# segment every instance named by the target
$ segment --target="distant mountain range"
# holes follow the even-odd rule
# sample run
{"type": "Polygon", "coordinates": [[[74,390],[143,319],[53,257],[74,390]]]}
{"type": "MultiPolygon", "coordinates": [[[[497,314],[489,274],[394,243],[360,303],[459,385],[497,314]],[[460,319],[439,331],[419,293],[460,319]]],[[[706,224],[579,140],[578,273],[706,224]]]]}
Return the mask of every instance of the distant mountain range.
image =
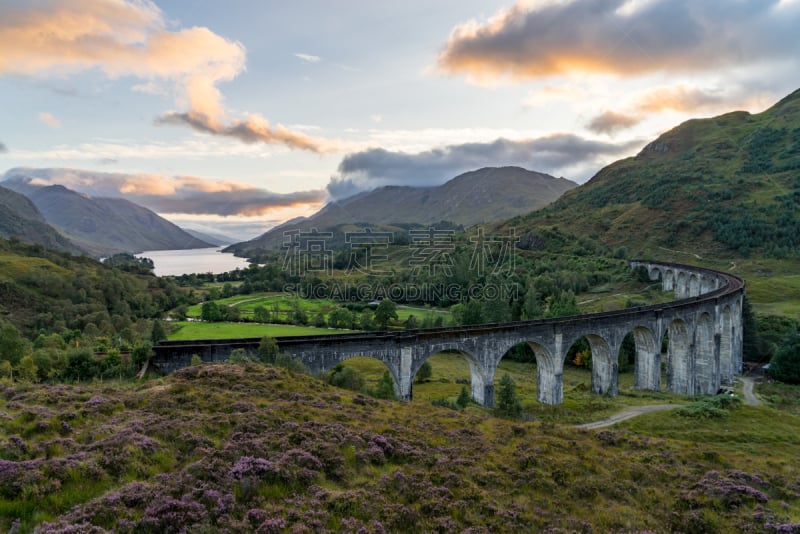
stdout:
{"type": "Polygon", "coordinates": [[[317,229],[321,231],[332,231],[335,235],[368,227],[394,231],[404,231],[410,226],[424,226],[446,221],[452,226],[467,226],[501,220],[547,205],[577,185],[573,181],[515,167],[491,167],[465,173],[437,187],[386,186],[329,203],[314,215],[289,221],[252,240],[230,246],[226,250],[243,256],[281,247],[285,231],[317,229]]]}
{"type": "Polygon", "coordinates": [[[518,234],[526,234],[521,243],[524,248],[548,247],[548,242],[585,242],[613,248],[625,246],[629,255],[651,254],[663,258],[730,258],[754,255],[777,257],[797,257],[800,252],[800,93],[799,89],[762,113],[734,112],[712,118],[690,120],[665,133],[643,148],[637,156],[620,160],[604,168],[585,184],[568,192],[552,205],[506,222],[501,226],[514,226],[518,234]]]}
{"type": "MultiPolygon", "coordinates": [[[[47,223],[68,239],[74,246],[94,256],[102,256],[120,252],[138,252],[148,250],[185,249],[208,247],[212,245],[189,234],[152,211],[124,199],[114,198],[94,198],[71,190],[61,185],[37,186],[30,183],[23,170],[19,170],[14,174],[7,173],[2,185],[27,197],[47,223]]],[[[30,209],[26,208],[23,213],[30,213],[30,209]]]]}

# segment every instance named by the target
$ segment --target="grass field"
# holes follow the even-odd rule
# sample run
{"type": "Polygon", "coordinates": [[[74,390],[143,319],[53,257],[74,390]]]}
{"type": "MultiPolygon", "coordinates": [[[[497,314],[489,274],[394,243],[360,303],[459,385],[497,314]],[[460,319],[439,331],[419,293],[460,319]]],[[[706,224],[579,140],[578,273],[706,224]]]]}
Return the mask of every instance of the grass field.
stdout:
{"type": "MultiPolygon", "coordinates": [[[[536,364],[510,361],[506,359],[501,362],[495,375],[494,384],[497,393],[503,374],[509,374],[514,381],[524,410],[528,417],[540,420],[576,424],[602,419],[628,406],[688,402],[687,397],[661,392],[633,390],[633,373],[620,373],[619,396],[613,397],[595,395],[591,391],[591,370],[566,366],[564,372],[564,403],[556,407],[539,403],[536,396],[536,364]]],[[[434,400],[447,399],[455,401],[464,385],[469,391],[470,371],[468,361],[460,355],[452,353],[438,353],[429,358],[433,371],[432,377],[423,383],[414,383],[413,388],[413,401],[428,403],[434,400]]],[[[353,367],[364,377],[367,389],[374,389],[387,367],[375,358],[359,357],[347,360],[344,365],[353,367]]],[[[662,384],[666,384],[666,378],[662,376],[662,384]]]]}
{"type": "Polygon", "coordinates": [[[172,322],[172,332],[168,335],[168,340],[213,339],[253,338],[266,336],[275,337],[303,335],[321,335],[347,333],[353,332],[349,330],[307,327],[301,326],[272,324],[236,323],[218,322],[172,322]]]}
{"type": "MultiPolygon", "coordinates": [[[[337,308],[343,306],[341,302],[325,299],[301,299],[287,293],[263,293],[261,294],[241,295],[215,300],[218,305],[235,307],[240,311],[243,318],[252,318],[254,309],[259,306],[265,307],[272,317],[280,321],[290,322],[296,307],[300,307],[307,315],[310,321],[315,314],[322,313],[328,320],[328,314],[337,308]]],[[[396,310],[398,318],[394,326],[401,326],[412,314],[420,323],[426,316],[434,320],[438,317],[442,317],[446,324],[452,316],[448,310],[426,307],[399,305],[396,310]]],[[[188,307],[187,316],[193,318],[199,318],[201,315],[202,303],[188,307]]]]}

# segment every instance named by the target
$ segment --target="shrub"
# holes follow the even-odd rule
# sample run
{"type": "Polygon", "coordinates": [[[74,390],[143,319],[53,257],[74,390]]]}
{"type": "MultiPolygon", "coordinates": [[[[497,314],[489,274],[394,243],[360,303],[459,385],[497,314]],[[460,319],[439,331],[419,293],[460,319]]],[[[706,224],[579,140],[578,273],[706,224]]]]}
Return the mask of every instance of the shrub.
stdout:
{"type": "Polygon", "coordinates": [[[380,381],[372,394],[377,398],[391,400],[396,399],[393,380],[388,370],[383,372],[384,373],[380,381]]]}
{"type": "Polygon", "coordinates": [[[726,417],[729,411],[738,407],[741,401],[736,397],[724,394],[715,396],[704,398],[679,409],[675,412],[680,416],[705,419],[726,417]]]}
{"type": "Polygon", "coordinates": [[[429,361],[425,361],[420,368],[417,373],[415,379],[416,383],[421,383],[431,378],[432,374],[432,367],[429,361]]]}
{"type": "Polygon", "coordinates": [[[365,385],[365,381],[362,375],[354,368],[339,364],[329,373],[328,381],[331,385],[342,388],[360,392],[364,391],[365,385]]]}

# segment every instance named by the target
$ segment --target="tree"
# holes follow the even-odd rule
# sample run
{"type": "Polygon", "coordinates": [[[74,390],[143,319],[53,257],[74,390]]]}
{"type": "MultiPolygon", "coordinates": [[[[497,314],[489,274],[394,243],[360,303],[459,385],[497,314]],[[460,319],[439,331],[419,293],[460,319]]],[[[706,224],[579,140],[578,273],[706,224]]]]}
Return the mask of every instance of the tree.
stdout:
{"type": "Polygon", "coordinates": [[[393,400],[396,398],[395,394],[393,378],[387,369],[384,373],[373,394],[373,396],[382,399],[393,400]]]}
{"type": "Polygon", "coordinates": [[[516,392],[516,384],[509,374],[505,373],[501,379],[496,402],[495,413],[502,416],[513,418],[518,418],[522,411],[522,407],[516,392]]]}
{"type": "Polygon", "coordinates": [[[9,361],[13,367],[18,364],[27,351],[28,345],[28,341],[22,337],[16,327],[10,323],[5,323],[0,330],[0,359],[9,361]]]}
{"type": "Polygon", "coordinates": [[[246,363],[251,361],[246,350],[242,348],[232,349],[229,359],[229,362],[234,363],[246,363]]]}
{"type": "Polygon", "coordinates": [[[431,378],[432,374],[432,367],[429,361],[425,361],[421,366],[416,375],[415,380],[417,383],[421,383],[431,378]]]}
{"type": "Polygon", "coordinates": [[[32,356],[26,355],[20,359],[20,361],[16,368],[16,378],[19,382],[38,383],[38,369],[33,360],[32,356]]]}
{"type": "Polygon", "coordinates": [[[202,304],[201,309],[201,317],[203,321],[214,322],[218,322],[223,320],[223,314],[218,304],[212,301],[209,301],[202,304]]]}
{"type": "Polygon", "coordinates": [[[522,310],[522,318],[525,320],[533,320],[542,317],[543,313],[539,294],[533,286],[533,282],[530,278],[527,285],[528,289],[525,295],[522,310]]]}
{"type": "Polygon", "coordinates": [[[468,389],[466,385],[463,385],[456,401],[456,404],[463,409],[472,401],[472,399],[468,389]]]}
{"type": "Polygon", "coordinates": [[[279,351],[279,347],[275,338],[268,336],[264,336],[260,341],[257,354],[260,361],[264,363],[274,363],[279,351]]]}
{"type": "Polygon", "coordinates": [[[748,299],[745,297],[742,304],[742,334],[743,338],[742,342],[743,358],[746,361],[756,362],[760,361],[762,356],[762,344],[753,311],[748,299]]]}
{"type": "Polygon", "coordinates": [[[151,338],[152,343],[156,344],[161,341],[167,339],[167,334],[161,321],[156,319],[153,323],[151,338]]]}
{"type": "Polygon", "coordinates": [[[800,335],[796,330],[788,336],[780,346],[770,361],[769,374],[772,377],[783,382],[794,384],[800,384],[800,335]]]}
{"type": "Polygon", "coordinates": [[[374,320],[378,327],[383,330],[387,329],[389,321],[393,319],[398,320],[397,307],[395,303],[389,299],[383,299],[380,303],[375,311],[374,320]]]}
{"type": "Polygon", "coordinates": [[[329,314],[328,321],[328,325],[333,328],[344,328],[348,329],[353,327],[353,322],[354,320],[353,313],[349,310],[343,307],[338,307],[329,314]]]}
{"type": "Polygon", "coordinates": [[[260,305],[254,308],[253,313],[253,320],[258,323],[270,323],[270,313],[264,306],[260,305]]]}

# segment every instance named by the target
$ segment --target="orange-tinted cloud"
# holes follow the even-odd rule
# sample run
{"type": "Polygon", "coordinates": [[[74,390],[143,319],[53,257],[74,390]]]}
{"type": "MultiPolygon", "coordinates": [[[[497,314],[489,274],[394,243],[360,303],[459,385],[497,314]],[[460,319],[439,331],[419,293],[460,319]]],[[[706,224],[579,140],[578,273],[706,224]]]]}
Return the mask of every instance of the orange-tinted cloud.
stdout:
{"type": "Polygon", "coordinates": [[[82,193],[97,197],[122,197],[160,213],[177,213],[199,215],[240,216],[256,216],[282,209],[306,205],[321,206],[327,196],[324,190],[303,191],[286,194],[276,193],[247,184],[228,180],[210,180],[188,176],[167,176],[156,174],[139,174],[105,173],[65,168],[43,169],[18,168],[7,171],[0,184],[6,182],[40,187],[58,184],[82,193]]]}
{"type": "Polygon", "coordinates": [[[150,0],[42,0],[35,3],[0,7],[0,74],[32,76],[64,76],[91,69],[98,69],[112,80],[129,75],[145,81],[132,87],[141,92],[175,94],[180,107],[188,108],[188,112],[168,115],[165,122],[183,123],[206,132],[234,137],[251,142],[283,143],[292,148],[320,151],[321,143],[281,128],[274,132],[262,127],[267,122],[256,114],[224,126],[227,113],[217,84],[232,80],[245,70],[246,56],[244,47],[240,43],[219,36],[204,26],[168,31],[161,10],[150,0]],[[214,127],[198,128],[198,118],[205,118],[206,124],[214,127]]]}
{"type": "Polygon", "coordinates": [[[466,74],[477,81],[503,77],[530,79],[569,74],[602,73],[618,75],[637,75],[656,72],[688,72],[779,59],[795,59],[800,51],[800,45],[794,35],[800,23],[800,7],[797,3],[780,5],[779,0],[742,0],[727,3],[721,10],[719,3],[711,0],[655,0],[644,2],[625,0],[575,0],[531,3],[521,0],[514,6],[499,13],[484,23],[473,21],[456,26],[438,60],[439,70],[451,74],[466,74]]]}
{"type": "Polygon", "coordinates": [[[169,113],[157,119],[157,124],[170,124],[187,125],[198,131],[211,134],[235,138],[247,143],[263,142],[269,144],[283,144],[291,148],[306,150],[318,153],[334,152],[340,149],[337,143],[314,138],[298,132],[294,132],[279,124],[276,128],[271,127],[266,119],[257,114],[250,115],[243,121],[235,120],[226,125],[205,114],[191,111],[186,113],[169,113]]]}
{"type": "Polygon", "coordinates": [[[52,128],[61,128],[61,122],[57,119],[51,114],[46,112],[40,112],[38,115],[38,119],[43,123],[52,128]]]}
{"type": "Polygon", "coordinates": [[[713,91],[687,85],[678,85],[669,87],[659,87],[648,91],[633,100],[631,107],[625,112],[608,110],[591,119],[585,127],[596,133],[612,134],[639,124],[650,115],[670,111],[685,113],[694,113],[704,111],[721,111],[729,109],[731,105],[739,104],[744,96],[739,91],[735,90],[724,93],[720,91],[713,91]]]}

